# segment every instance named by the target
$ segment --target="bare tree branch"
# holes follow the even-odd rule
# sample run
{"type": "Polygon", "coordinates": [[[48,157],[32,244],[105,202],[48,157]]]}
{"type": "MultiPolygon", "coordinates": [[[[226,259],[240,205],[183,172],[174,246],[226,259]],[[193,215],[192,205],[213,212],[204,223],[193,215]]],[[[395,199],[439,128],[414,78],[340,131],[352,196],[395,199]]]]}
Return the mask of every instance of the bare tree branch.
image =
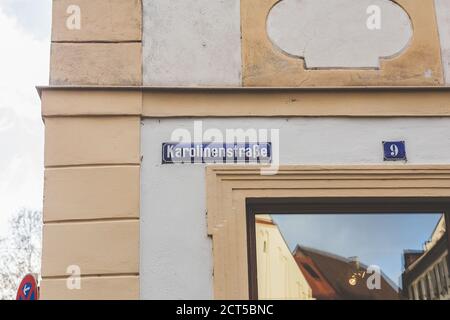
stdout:
{"type": "Polygon", "coordinates": [[[34,211],[25,209],[21,209],[10,221],[9,233],[7,237],[0,240],[0,300],[15,299],[16,291],[22,277],[29,273],[40,273],[42,238],[42,213],[39,211],[34,211]]]}

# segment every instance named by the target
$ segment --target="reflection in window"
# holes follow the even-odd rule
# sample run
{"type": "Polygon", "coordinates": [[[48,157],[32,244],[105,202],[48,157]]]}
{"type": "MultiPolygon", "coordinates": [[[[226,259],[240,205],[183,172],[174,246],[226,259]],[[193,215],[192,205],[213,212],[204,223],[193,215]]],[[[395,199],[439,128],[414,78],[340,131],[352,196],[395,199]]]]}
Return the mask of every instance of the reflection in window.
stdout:
{"type": "Polygon", "coordinates": [[[303,263],[302,262],[301,267],[307,271],[307,273],[315,279],[317,280],[321,280],[320,279],[319,275],[307,264],[303,263]]]}
{"type": "Polygon", "coordinates": [[[447,265],[448,241],[446,234],[446,229],[444,216],[442,215],[431,234],[430,238],[424,245],[422,250],[416,251],[413,254],[411,250],[406,250],[404,254],[404,270],[402,274],[403,287],[407,287],[416,282],[420,282],[418,299],[423,300],[450,300],[449,290],[450,284],[448,280],[449,276],[447,265]]]}
{"type": "Polygon", "coordinates": [[[258,295],[259,299],[282,299],[353,300],[357,299],[380,300],[396,300],[400,299],[423,300],[450,300],[450,278],[447,264],[448,242],[443,214],[325,214],[264,215],[255,216],[256,228],[256,244],[258,295]]]}

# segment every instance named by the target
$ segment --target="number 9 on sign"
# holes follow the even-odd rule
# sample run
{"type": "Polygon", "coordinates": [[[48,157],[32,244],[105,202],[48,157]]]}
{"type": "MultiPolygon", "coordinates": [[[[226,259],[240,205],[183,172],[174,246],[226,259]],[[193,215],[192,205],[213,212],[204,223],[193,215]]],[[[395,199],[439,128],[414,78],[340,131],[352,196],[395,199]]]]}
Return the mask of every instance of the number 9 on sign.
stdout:
{"type": "Polygon", "coordinates": [[[406,152],[405,141],[383,141],[384,157],[384,161],[397,161],[406,160],[406,152]]]}

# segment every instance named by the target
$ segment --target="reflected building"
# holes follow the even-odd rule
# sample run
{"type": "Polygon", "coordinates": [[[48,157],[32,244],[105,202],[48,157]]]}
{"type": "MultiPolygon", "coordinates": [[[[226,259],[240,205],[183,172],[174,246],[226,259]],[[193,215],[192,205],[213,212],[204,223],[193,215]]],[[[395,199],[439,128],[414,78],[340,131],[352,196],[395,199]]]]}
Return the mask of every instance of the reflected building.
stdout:
{"type": "Polygon", "coordinates": [[[368,267],[361,263],[357,257],[346,258],[327,252],[315,249],[297,245],[293,255],[300,269],[305,276],[312,289],[313,296],[319,300],[396,300],[400,298],[397,287],[388,277],[381,273],[380,276],[380,286],[377,288],[370,288],[367,283],[371,274],[366,271],[368,267]]]}
{"type": "Polygon", "coordinates": [[[403,255],[404,271],[402,275],[402,282],[404,290],[404,294],[408,299],[415,300],[450,300],[450,288],[449,271],[447,262],[448,248],[448,243],[445,219],[443,214],[431,235],[430,240],[425,243],[423,250],[405,250],[403,255]]]}
{"type": "Polygon", "coordinates": [[[303,252],[298,245],[294,252],[294,257],[297,263],[299,268],[304,275],[307,281],[311,287],[314,297],[319,300],[333,300],[339,298],[336,292],[326,278],[319,269],[311,257],[307,255],[303,252]]]}
{"type": "Polygon", "coordinates": [[[256,240],[257,262],[258,294],[259,299],[307,300],[312,299],[312,290],[296,263],[278,227],[269,215],[256,215],[256,240]]]}

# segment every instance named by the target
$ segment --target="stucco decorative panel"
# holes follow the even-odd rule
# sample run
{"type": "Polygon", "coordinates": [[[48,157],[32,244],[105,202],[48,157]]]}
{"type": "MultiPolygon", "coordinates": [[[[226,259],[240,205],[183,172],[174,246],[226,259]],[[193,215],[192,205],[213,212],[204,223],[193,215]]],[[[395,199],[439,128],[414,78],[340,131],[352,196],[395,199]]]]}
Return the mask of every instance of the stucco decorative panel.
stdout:
{"type": "Polygon", "coordinates": [[[267,20],[267,33],[273,44],[288,55],[304,58],[305,67],[309,69],[320,68],[380,68],[380,58],[389,58],[400,54],[402,50],[406,48],[412,36],[412,27],[411,22],[407,14],[400,6],[389,0],[281,0],[269,12],[267,20]],[[378,10],[380,21],[370,21],[367,12],[371,13],[378,10]]]}
{"type": "MultiPolygon", "coordinates": [[[[440,47],[434,4],[434,0],[421,0],[369,1],[380,5],[382,21],[390,31],[388,36],[382,28],[380,38],[369,43],[364,37],[370,31],[358,33],[353,23],[363,23],[363,14],[369,17],[365,10],[358,19],[349,19],[346,24],[339,26],[338,31],[328,30],[343,20],[348,12],[360,7],[341,5],[334,1],[319,1],[324,5],[330,6],[330,10],[321,8],[319,16],[314,15],[317,1],[310,2],[291,0],[241,0],[243,79],[243,86],[278,87],[324,86],[396,86],[443,85],[443,80],[440,47]],[[292,12],[285,14],[287,4],[294,4],[291,11],[298,12],[303,5],[310,5],[305,12],[311,12],[314,18],[305,13],[301,14],[307,20],[297,19],[292,12]],[[308,23],[309,19],[313,19],[315,28],[308,27],[302,28],[303,24],[308,23]],[[306,65],[304,59],[299,57],[307,55],[306,65]],[[308,65],[319,70],[307,69],[308,65]],[[322,17],[323,12],[330,14],[322,17]],[[359,44],[358,48],[351,47],[359,44]]],[[[351,0],[340,0],[339,3],[350,3],[351,0]]]]}

